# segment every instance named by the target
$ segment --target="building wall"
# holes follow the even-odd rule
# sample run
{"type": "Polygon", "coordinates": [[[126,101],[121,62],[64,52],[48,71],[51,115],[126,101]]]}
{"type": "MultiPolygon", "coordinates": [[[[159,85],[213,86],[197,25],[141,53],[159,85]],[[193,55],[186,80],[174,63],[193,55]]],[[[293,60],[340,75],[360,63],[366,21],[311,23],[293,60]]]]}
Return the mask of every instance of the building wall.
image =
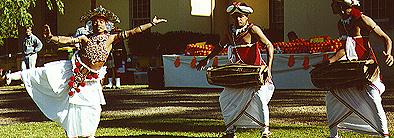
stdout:
{"type": "Polygon", "coordinates": [[[330,8],[331,1],[329,0],[284,0],[284,32],[285,40],[289,40],[286,38],[288,32],[293,31],[297,33],[299,37],[308,38],[312,36],[321,35],[327,35],[333,38],[338,37],[336,29],[336,22],[340,19],[336,15],[332,14],[331,7],[330,8]]]}
{"type": "MultiPolygon", "coordinates": [[[[162,33],[173,31],[181,31],[179,30],[188,31],[198,32],[205,33],[210,33],[211,31],[215,34],[223,34],[231,20],[226,12],[227,6],[233,1],[227,0],[215,0],[215,8],[213,14],[213,21],[210,17],[192,16],[190,13],[191,9],[190,0],[161,0],[159,1],[152,1],[151,6],[151,16],[157,15],[164,18],[168,19],[168,23],[157,28],[153,28],[152,31],[156,31],[162,33]],[[211,24],[214,26],[211,29],[211,24]]],[[[259,1],[251,0],[244,0],[242,1],[253,7],[254,13],[250,16],[250,20],[254,23],[264,28],[269,28],[269,0],[257,0],[259,1]]]]}
{"type": "Polygon", "coordinates": [[[64,14],[62,14],[58,13],[58,18],[57,22],[58,26],[57,25],[58,35],[71,35],[75,33],[76,29],[84,25],[84,24],[79,22],[80,17],[86,12],[90,10],[90,0],[63,0],[64,4],[64,14]]]}
{"type": "MultiPolygon", "coordinates": [[[[269,27],[269,0],[240,0],[240,2],[244,2],[253,8],[254,12],[254,13],[249,16],[251,22],[252,22],[257,25],[258,25],[263,28],[268,29],[269,27]]],[[[226,6],[228,6],[227,4],[226,6]]]]}
{"type": "Polygon", "coordinates": [[[226,10],[228,4],[229,6],[229,2],[225,0],[216,0],[215,2],[214,17],[214,22],[213,20],[214,26],[214,34],[221,34],[219,35],[223,36],[224,32],[227,31],[227,28],[229,24],[231,17],[227,15],[226,10]]]}
{"type": "MultiPolygon", "coordinates": [[[[194,32],[222,34],[231,21],[231,20],[225,11],[227,7],[231,2],[230,0],[215,0],[215,7],[213,15],[213,21],[210,16],[206,17],[200,16],[193,16],[190,14],[191,8],[190,0],[161,0],[159,1],[151,1],[151,15],[152,19],[156,15],[159,17],[168,19],[168,23],[162,24],[158,27],[152,28],[153,32],[165,33],[171,31],[190,31],[194,32]]],[[[77,28],[84,24],[79,22],[80,15],[81,16],[90,9],[90,0],[68,0],[64,2],[65,6],[64,10],[64,14],[58,14],[58,29],[59,34],[64,35],[73,34],[77,28]]],[[[129,0],[118,0],[115,2],[106,2],[109,0],[97,0],[97,6],[101,5],[105,8],[110,10],[119,16],[121,20],[119,27],[125,29],[132,28],[129,25],[129,11],[130,7],[129,0]]],[[[268,0],[261,0],[257,1],[249,0],[243,0],[253,8],[255,12],[250,17],[252,22],[267,29],[269,25],[269,7],[268,0]]]]}
{"type": "MultiPolygon", "coordinates": [[[[58,28],[57,28],[60,35],[63,35],[74,34],[77,28],[84,25],[84,23],[80,23],[79,21],[80,17],[90,10],[90,0],[66,0],[68,1],[63,1],[65,6],[64,9],[64,14],[58,14],[58,28]]],[[[120,24],[115,24],[118,26],[123,29],[129,29],[129,0],[116,0],[116,2],[108,2],[108,0],[97,0],[96,3],[97,6],[102,5],[104,8],[113,12],[120,18],[121,22],[120,24]]]]}
{"type": "Polygon", "coordinates": [[[129,22],[130,22],[129,15],[130,12],[129,11],[130,7],[129,0],[118,0],[109,2],[109,0],[97,0],[96,3],[97,6],[102,5],[105,9],[109,10],[114,13],[120,18],[120,23],[118,24],[114,24],[120,28],[125,29],[130,29],[129,22]]]}
{"type": "MultiPolygon", "coordinates": [[[[193,16],[190,13],[191,9],[190,0],[151,0],[151,17],[157,16],[168,19],[168,23],[161,24],[157,27],[152,28],[153,32],[165,33],[171,31],[188,31],[204,33],[208,33],[223,34],[228,24],[232,22],[230,18],[225,11],[227,7],[232,1],[230,0],[216,0],[212,21],[211,17],[193,16]]],[[[332,14],[330,6],[330,1],[295,0],[285,0],[284,5],[284,35],[286,36],[287,32],[294,31],[302,38],[307,38],[318,35],[328,35],[334,38],[337,37],[336,24],[338,17],[332,14]]],[[[82,15],[90,9],[90,0],[68,0],[63,2],[65,3],[65,14],[58,14],[58,33],[64,35],[73,34],[76,28],[84,25],[78,21],[81,15],[82,15]]],[[[245,2],[254,9],[254,13],[250,17],[251,22],[260,26],[265,29],[269,29],[269,0],[240,0],[241,2],[245,2]]],[[[103,7],[112,11],[118,15],[121,20],[120,27],[124,29],[132,28],[129,25],[129,11],[130,7],[129,0],[118,0],[115,2],[106,2],[109,0],[97,0],[97,5],[103,5],[103,7]]]]}
{"type": "Polygon", "coordinates": [[[190,12],[191,12],[191,1],[189,0],[163,0],[157,1],[151,1],[151,17],[154,17],[156,15],[159,17],[166,18],[169,22],[165,24],[161,24],[158,28],[153,28],[152,31],[156,31],[160,33],[165,33],[171,31],[188,31],[204,33],[210,33],[211,31],[211,17],[199,16],[192,16],[190,12]]]}

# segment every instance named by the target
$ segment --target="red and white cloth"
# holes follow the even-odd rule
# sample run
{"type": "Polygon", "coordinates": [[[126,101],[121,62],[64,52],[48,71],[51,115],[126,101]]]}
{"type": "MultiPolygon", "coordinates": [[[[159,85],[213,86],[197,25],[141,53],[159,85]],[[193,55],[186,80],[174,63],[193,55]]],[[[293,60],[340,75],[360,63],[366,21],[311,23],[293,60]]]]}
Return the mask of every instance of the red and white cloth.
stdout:
{"type": "MultiPolygon", "coordinates": [[[[381,96],[385,90],[385,87],[380,78],[379,78],[371,84],[367,85],[362,85],[354,87],[342,89],[333,89],[329,91],[326,95],[326,103],[327,115],[330,131],[330,137],[337,137],[338,135],[337,129],[341,128],[363,133],[375,134],[383,136],[387,136],[389,134],[388,129],[388,125],[387,120],[381,101],[382,101],[381,96]]],[[[347,37],[345,47],[346,55],[340,59],[343,60],[357,60],[374,59],[376,63],[376,59],[372,51],[372,49],[368,50],[369,47],[365,47],[364,40],[362,37],[347,37]]]]}

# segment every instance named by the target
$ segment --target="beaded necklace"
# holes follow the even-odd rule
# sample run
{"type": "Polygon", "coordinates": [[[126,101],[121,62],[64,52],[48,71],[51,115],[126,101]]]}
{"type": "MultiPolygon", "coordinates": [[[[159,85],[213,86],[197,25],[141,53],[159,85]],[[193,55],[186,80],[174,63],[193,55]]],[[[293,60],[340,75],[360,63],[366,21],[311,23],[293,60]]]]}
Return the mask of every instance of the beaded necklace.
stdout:
{"type": "Polygon", "coordinates": [[[88,41],[87,45],[81,48],[81,57],[87,58],[92,64],[96,63],[97,62],[105,62],[109,54],[109,52],[106,47],[106,43],[109,37],[109,34],[104,34],[106,35],[93,35],[88,38],[92,41],[88,41]]]}

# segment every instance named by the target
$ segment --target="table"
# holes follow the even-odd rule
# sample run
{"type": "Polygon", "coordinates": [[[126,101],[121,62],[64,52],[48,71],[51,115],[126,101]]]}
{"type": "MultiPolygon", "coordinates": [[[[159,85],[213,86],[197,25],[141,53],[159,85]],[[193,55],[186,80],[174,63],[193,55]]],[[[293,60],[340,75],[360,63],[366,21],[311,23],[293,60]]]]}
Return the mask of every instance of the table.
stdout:
{"type": "MultiPolygon", "coordinates": [[[[306,54],[275,54],[272,72],[273,80],[274,84],[277,89],[317,89],[311,82],[309,73],[314,65],[322,61],[325,54],[328,56],[332,55],[334,53],[326,53],[310,54],[304,53],[306,54]],[[293,66],[289,66],[289,60],[294,62],[293,66]],[[304,68],[304,61],[305,65],[306,68],[304,68]]],[[[195,56],[172,55],[163,55],[164,81],[165,87],[181,87],[204,88],[223,88],[219,86],[210,85],[206,80],[205,71],[198,71],[194,68],[191,67],[191,62],[195,56]],[[176,67],[174,63],[178,56],[180,62],[180,66],[176,67]]],[[[218,56],[218,61],[219,65],[227,64],[227,56],[218,56]]],[[[196,60],[198,61],[206,57],[204,56],[196,56],[196,60]]],[[[266,59],[266,54],[262,54],[263,58],[266,59]]],[[[209,65],[212,66],[212,59],[209,65]]]]}

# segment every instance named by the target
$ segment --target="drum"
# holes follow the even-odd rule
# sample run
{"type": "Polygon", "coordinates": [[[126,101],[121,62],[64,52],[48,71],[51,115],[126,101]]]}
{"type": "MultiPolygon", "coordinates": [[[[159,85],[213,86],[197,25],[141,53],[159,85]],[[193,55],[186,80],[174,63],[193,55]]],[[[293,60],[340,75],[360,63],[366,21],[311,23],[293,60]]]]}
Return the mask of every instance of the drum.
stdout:
{"type": "Polygon", "coordinates": [[[257,86],[264,85],[266,81],[268,74],[268,69],[265,65],[264,67],[260,66],[251,65],[243,64],[227,64],[229,65],[225,65],[216,67],[211,67],[207,69],[206,75],[208,83],[212,85],[215,85],[227,87],[242,87],[257,86]],[[260,72],[262,72],[262,75],[260,75],[260,72]]]}
{"type": "Polygon", "coordinates": [[[310,75],[311,73],[311,80],[314,86],[318,88],[330,89],[335,88],[347,88],[357,86],[361,86],[366,84],[370,84],[378,78],[379,74],[379,66],[375,63],[370,64],[365,61],[339,61],[334,63],[328,64],[322,64],[315,66],[315,68],[311,70],[310,75]]]}

